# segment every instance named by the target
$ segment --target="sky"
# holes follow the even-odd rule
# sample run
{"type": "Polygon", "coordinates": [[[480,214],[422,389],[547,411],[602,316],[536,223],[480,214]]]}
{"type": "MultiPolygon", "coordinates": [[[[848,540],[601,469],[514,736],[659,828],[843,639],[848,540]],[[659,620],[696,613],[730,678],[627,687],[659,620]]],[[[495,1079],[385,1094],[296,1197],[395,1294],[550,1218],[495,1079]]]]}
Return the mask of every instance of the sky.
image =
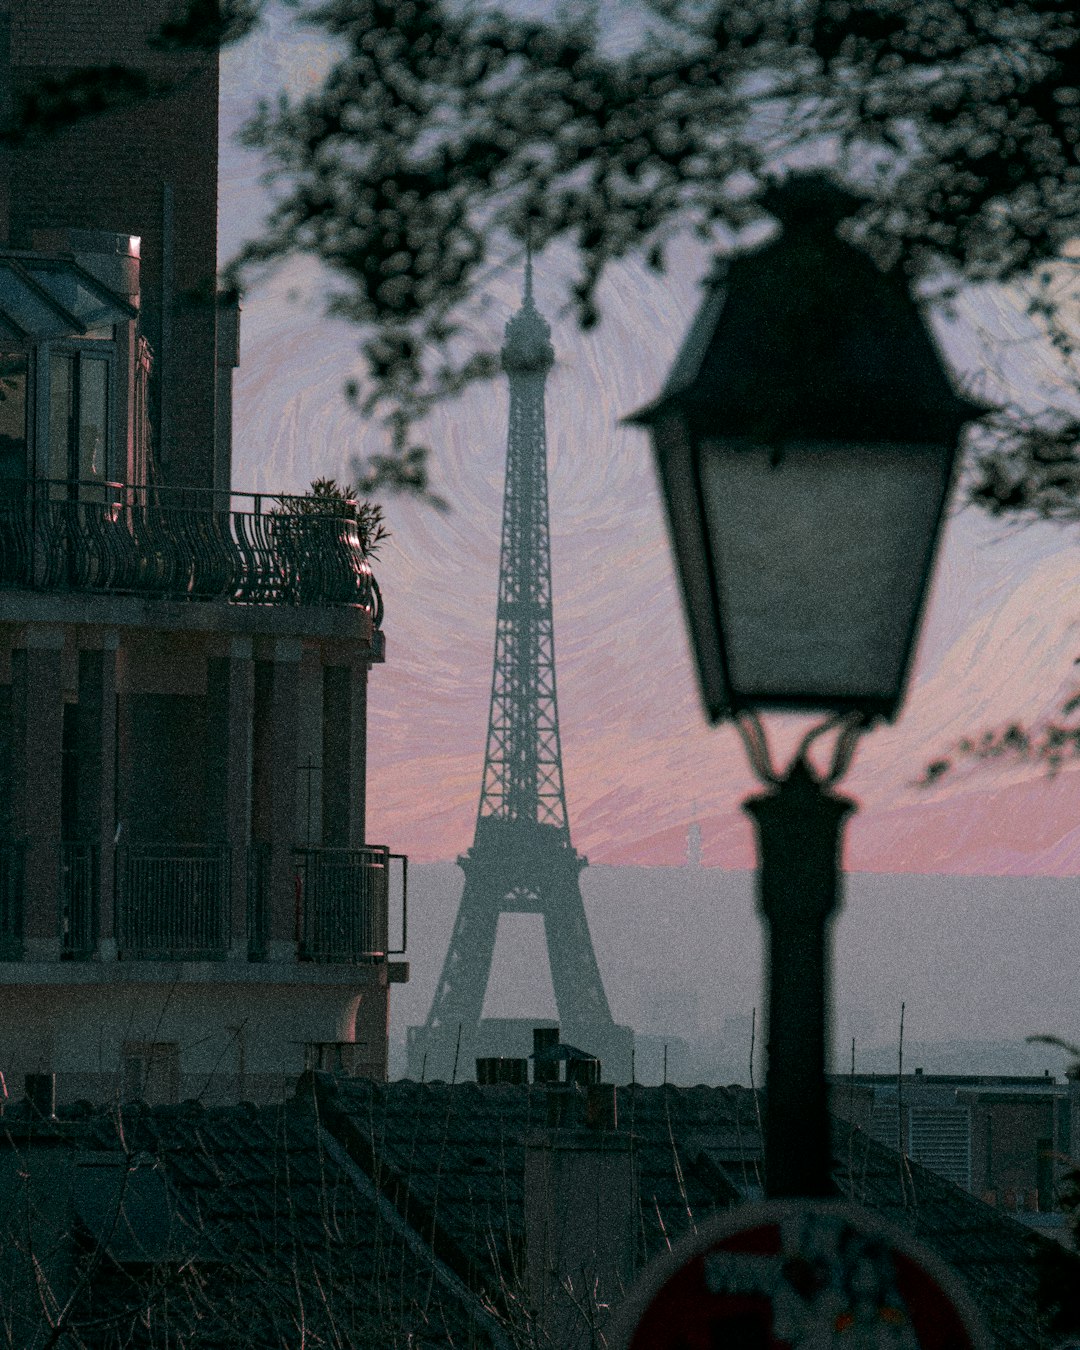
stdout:
{"type": "MultiPolygon", "coordinates": [[[[555,640],[564,765],[573,842],[594,863],[670,865],[684,861],[690,823],[699,823],[706,866],[752,868],[754,839],[739,803],[757,788],[732,728],[708,728],[701,713],[647,440],[619,420],[656,396],[696,307],[708,256],[686,245],[661,279],[629,264],[614,270],[600,295],[603,323],[586,336],[561,309],[557,281],[566,256],[544,254],[537,262],[536,299],[552,326],[557,361],[547,391],[555,640]]],[[[1051,779],[1035,764],[970,766],[928,789],[914,786],[925,766],[967,733],[1052,713],[1071,690],[1080,649],[1080,536],[1059,526],[1008,527],[970,509],[954,511],[944,534],[907,702],[897,723],[866,736],[842,789],[861,805],[848,828],[844,862],[852,871],[1067,877],[1080,870],[1080,765],[1051,779]]],[[[425,431],[433,450],[434,485],[452,504],[447,516],[403,498],[385,503],[393,537],[375,566],[386,605],[387,660],[370,681],[368,837],[422,862],[454,858],[473,842],[490,688],[508,394],[502,378],[440,409],[425,431]]],[[[350,410],[341,389],[357,371],[355,331],[323,315],[324,281],[310,265],[293,265],[245,298],[235,396],[234,484],[239,489],[299,491],[316,476],[348,477],[354,458],[382,448],[383,432],[350,410]]],[[[262,32],[222,57],[221,257],[257,230],[266,201],[255,156],[234,144],[234,132],[257,98],[316,79],[328,55],[313,37],[262,32]]],[[[984,291],[962,297],[952,318],[937,316],[938,339],[958,375],[983,394],[1037,401],[1060,382],[1053,352],[1041,345],[1015,293],[984,291]]],[[[478,341],[495,345],[520,299],[520,260],[511,258],[486,288],[474,329],[478,341]]],[[[791,726],[779,724],[772,734],[790,743],[791,726]]],[[[1080,323],[1072,303],[1064,320],[1080,323]]]]}

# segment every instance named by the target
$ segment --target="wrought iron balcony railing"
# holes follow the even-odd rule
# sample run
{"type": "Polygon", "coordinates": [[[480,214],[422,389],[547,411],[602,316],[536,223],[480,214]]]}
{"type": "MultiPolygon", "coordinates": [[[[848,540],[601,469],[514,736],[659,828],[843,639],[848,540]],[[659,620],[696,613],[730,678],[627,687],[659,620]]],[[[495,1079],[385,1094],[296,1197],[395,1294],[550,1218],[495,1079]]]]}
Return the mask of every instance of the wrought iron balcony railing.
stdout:
{"type": "Polygon", "coordinates": [[[234,603],[296,605],[346,605],[367,608],[377,628],[382,620],[381,595],[364,552],[359,526],[347,509],[310,498],[231,493],[198,489],[145,487],[93,481],[5,480],[0,483],[0,586],[50,590],[144,595],[183,600],[226,600],[234,603]]]}
{"type": "Polygon", "coordinates": [[[388,917],[390,852],[387,848],[369,846],[361,849],[307,848],[295,850],[298,954],[302,960],[349,962],[368,956],[385,956],[389,948],[388,917]]]}
{"type": "Polygon", "coordinates": [[[130,959],[211,960],[224,956],[228,947],[229,848],[221,846],[139,844],[116,849],[116,939],[119,956],[130,959]]]}
{"type": "MultiPolygon", "coordinates": [[[[114,848],[114,920],[111,934],[101,932],[101,847],[94,842],[64,842],[59,846],[56,921],[62,960],[94,959],[101,936],[114,936],[119,960],[219,961],[229,956],[233,874],[231,850],[225,845],[133,844],[114,848]]],[[[407,878],[403,856],[376,845],[353,850],[315,847],[293,850],[289,897],[279,897],[295,910],[295,939],[300,960],[343,963],[363,962],[404,952],[407,936],[407,878]],[[390,909],[400,916],[400,946],[390,946],[390,909]],[[389,872],[394,859],[403,864],[391,906],[389,872]]],[[[24,875],[25,844],[0,843],[0,961],[23,960],[26,905],[24,875]]],[[[247,956],[253,962],[266,960],[270,936],[270,847],[254,843],[246,852],[247,956]]]]}

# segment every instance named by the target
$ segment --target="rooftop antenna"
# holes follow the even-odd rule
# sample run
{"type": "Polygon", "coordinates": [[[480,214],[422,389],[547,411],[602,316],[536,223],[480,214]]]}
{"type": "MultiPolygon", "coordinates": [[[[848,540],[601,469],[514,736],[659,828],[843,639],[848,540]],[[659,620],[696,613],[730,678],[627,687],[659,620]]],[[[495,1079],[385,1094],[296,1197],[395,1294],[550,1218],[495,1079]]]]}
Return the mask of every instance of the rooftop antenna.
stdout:
{"type": "Polygon", "coordinates": [[[531,222],[527,228],[524,297],[524,302],[527,303],[533,300],[533,259],[531,233],[532,235],[531,222]]]}

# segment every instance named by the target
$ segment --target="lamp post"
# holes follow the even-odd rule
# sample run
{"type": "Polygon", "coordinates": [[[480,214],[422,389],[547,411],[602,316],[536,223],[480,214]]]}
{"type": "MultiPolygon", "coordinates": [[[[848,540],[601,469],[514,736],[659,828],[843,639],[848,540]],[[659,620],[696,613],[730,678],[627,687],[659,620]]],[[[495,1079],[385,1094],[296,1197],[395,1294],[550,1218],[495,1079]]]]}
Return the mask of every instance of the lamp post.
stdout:
{"type": "Polygon", "coordinates": [[[829,1000],[828,930],[839,899],[839,855],[843,823],[855,804],[832,793],[863,730],[900,709],[963,424],[986,410],[957,394],[902,274],[881,272],[863,250],[837,236],[837,227],[860,203],[822,173],[792,177],[762,200],[781,223],[781,235],[757,251],[736,256],[712,285],[658,401],[629,419],[650,429],[705,710],[710,721],[734,720],[766,792],[744,804],[756,825],[759,853],[759,907],[768,929],[766,1189],[769,1196],[824,1195],[832,1189],[825,1071],[829,1000]],[[782,776],[771,768],[760,713],[771,710],[824,713],[782,776]],[[812,740],[834,727],[838,733],[832,767],[819,775],[808,758],[812,740]]]}

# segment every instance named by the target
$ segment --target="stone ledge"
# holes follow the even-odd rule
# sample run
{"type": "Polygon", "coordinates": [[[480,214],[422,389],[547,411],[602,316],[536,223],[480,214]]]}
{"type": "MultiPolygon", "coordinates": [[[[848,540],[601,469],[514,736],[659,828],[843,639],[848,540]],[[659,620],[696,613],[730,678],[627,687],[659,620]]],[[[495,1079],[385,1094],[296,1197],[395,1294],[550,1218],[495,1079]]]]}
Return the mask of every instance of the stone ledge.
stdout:
{"type": "Polygon", "coordinates": [[[24,986],[153,985],[198,984],[334,986],[367,983],[373,978],[383,984],[386,980],[386,961],[340,964],[308,962],[244,962],[94,961],[52,962],[2,961],[0,965],[0,986],[24,986]]]}
{"type": "Polygon", "coordinates": [[[334,638],[366,642],[378,651],[375,659],[381,659],[381,634],[373,632],[370,614],[359,606],[306,606],[242,604],[216,600],[169,601],[136,596],[0,589],[0,623],[96,626],[175,631],[334,638]]]}

